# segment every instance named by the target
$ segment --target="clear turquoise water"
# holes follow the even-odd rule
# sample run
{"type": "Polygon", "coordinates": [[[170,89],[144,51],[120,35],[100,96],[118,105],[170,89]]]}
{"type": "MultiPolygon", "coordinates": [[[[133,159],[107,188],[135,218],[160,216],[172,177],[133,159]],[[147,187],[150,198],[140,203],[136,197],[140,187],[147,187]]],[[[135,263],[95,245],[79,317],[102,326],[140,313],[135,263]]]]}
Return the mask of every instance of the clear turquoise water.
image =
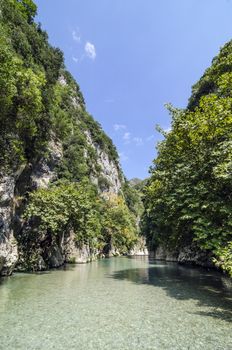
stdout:
{"type": "Polygon", "coordinates": [[[1,280],[0,289],[0,349],[8,350],[15,349],[47,350],[52,349],[78,349],[89,350],[106,349],[110,350],[117,349],[123,350],[142,349],[160,350],[167,349],[173,350],[177,349],[232,350],[232,293],[230,287],[231,282],[217,273],[201,269],[179,266],[175,264],[150,261],[146,258],[129,258],[123,257],[103,260],[84,265],[69,266],[65,269],[41,274],[16,274],[9,278],[1,280]]]}

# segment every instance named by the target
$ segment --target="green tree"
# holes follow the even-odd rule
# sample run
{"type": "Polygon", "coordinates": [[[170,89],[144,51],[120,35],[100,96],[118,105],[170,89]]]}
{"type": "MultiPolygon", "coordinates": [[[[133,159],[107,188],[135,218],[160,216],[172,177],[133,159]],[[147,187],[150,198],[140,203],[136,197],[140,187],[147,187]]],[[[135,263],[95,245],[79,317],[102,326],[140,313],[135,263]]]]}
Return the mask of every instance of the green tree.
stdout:
{"type": "Polygon", "coordinates": [[[21,11],[27,20],[31,23],[35,16],[36,16],[37,12],[37,7],[35,3],[31,0],[15,0],[17,1],[19,10],[21,11]]]}
{"type": "Polygon", "coordinates": [[[158,156],[155,160],[150,179],[146,188],[145,205],[145,214],[143,220],[144,229],[149,243],[153,248],[161,243],[172,249],[176,249],[194,242],[199,248],[213,253],[218,265],[222,262],[221,267],[230,272],[231,243],[232,239],[232,223],[231,219],[232,207],[231,197],[232,193],[232,149],[231,145],[232,135],[232,93],[231,86],[232,54],[232,46],[230,42],[222,50],[218,58],[214,59],[212,67],[208,69],[198,85],[194,86],[191,107],[185,110],[179,110],[169,106],[169,110],[172,115],[172,127],[170,132],[164,134],[164,140],[158,145],[158,156]],[[215,87],[206,91],[202,86],[208,79],[215,87]]]}

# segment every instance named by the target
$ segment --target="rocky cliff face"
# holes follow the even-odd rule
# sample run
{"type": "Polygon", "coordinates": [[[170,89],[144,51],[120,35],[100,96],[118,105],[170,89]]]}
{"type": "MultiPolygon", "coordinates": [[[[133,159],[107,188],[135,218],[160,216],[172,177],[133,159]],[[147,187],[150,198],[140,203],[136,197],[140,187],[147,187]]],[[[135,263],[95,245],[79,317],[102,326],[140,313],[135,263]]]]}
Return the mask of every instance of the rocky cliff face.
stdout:
{"type": "Polygon", "coordinates": [[[181,263],[185,264],[189,264],[201,266],[206,267],[213,267],[212,259],[212,254],[206,251],[201,250],[196,246],[193,244],[174,250],[170,250],[162,246],[157,247],[156,249],[150,252],[149,253],[150,256],[158,260],[162,260],[181,263]]]}
{"type": "Polygon", "coordinates": [[[149,252],[147,248],[145,238],[141,237],[140,238],[138,241],[138,242],[130,252],[129,255],[134,256],[148,256],[149,254],[149,252]]]}
{"type": "Polygon", "coordinates": [[[137,237],[135,214],[129,205],[124,187],[126,182],[119,164],[117,151],[111,140],[105,133],[98,122],[87,112],[84,99],[76,81],[65,68],[63,53],[49,44],[47,34],[34,20],[36,13],[36,5],[31,1],[6,0],[0,2],[0,25],[1,29],[0,56],[0,84],[2,93],[0,100],[0,251],[0,274],[9,275],[13,269],[42,270],[51,267],[57,267],[68,261],[84,262],[96,258],[108,243],[112,241],[112,231],[116,232],[115,244],[123,253],[131,248],[137,237]],[[38,208],[38,201],[27,218],[26,213],[32,202],[33,194],[40,197],[40,213],[36,212],[38,208]],[[43,209],[44,200],[49,197],[46,208],[50,205],[49,221],[43,209]],[[113,196],[117,197],[108,212],[107,201],[113,196]],[[56,219],[61,226],[57,225],[55,231],[51,227],[56,219]],[[122,225],[123,229],[118,229],[118,223],[122,225]]]}
{"type": "Polygon", "coordinates": [[[17,261],[18,257],[18,253],[17,244],[15,239],[13,235],[13,231],[11,225],[14,214],[14,190],[15,180],[13,176],[12,177],[1,174],[0,177],[0,274],[6,275],[12,272],[17,261]]]}
{"type": "MultiPolygon", "coordinates": [[[[0,181],[0,275],[6,275],[11,274],[15,267],[20,270],[25,268],[24,263],[25,255],[22,249],[22,245],[18,244],[23,231],[31,229],[30,227],[25,227],[21,215],[24,205],[25,197],[28,192],[42,188],[47,188],[52,181],[56,180],[57,176],[56,170],[59,164],[62,160],[63,154],[61,143],[51,140],[48,145],[49,156],[45,159],[41,159],[37,164],[28,164],[19,171],[18,174],[11,175],[1,174],[0,181]]],[[[38,255],[35,270],[46,270],[45,256],[48,263],[49,267],[58,267],[62,265],[66,262],[71,262],[82,263],[90,261],[99,257],[100,252],[96,250],[92,251],[87,245],[78,246],[75,242],[73,233],[71,232],[60,240],[40,249],[41,254],[38,255]]],[[[92,141],[90,133],[86,133],[86,137],[88,142],[98,155],[97,163],[101,168],[101,173],[97,176],[93,172],[90,176],[92,182],[98,186],[100,192],[118,194],[122,187],[123,180],[119,171],[119,166],[110,160],[106,152],[98,145],[92,141]]]]}
{"type": "MultiPolygon", "coordinates": [[[[24,270],[28,252],[22,238],[25,232],[32,229],[32,227],[25,226],[22,214],[27,202],[28,193],[43,188],[48,188],[51,183],[57,180],[60,175],[59,170],[65,158],[62,142],[54,132],[53,132],[47,146],[47,155],[34,162],[21,165],[18,171],[10,173],[2,171],[0,179],[0,274],[5,275],[11,274],[15,267],[20,270],[24,270]]],[[[83,133],[85,140],[86,148],[83,147],[82,162],[85,158],[89,168],[89,177],[92,183],[96,185],[100,193],[104,193],[105,199],[108,193],[119,194],[122,190],[122,185],[124,181],[124,177],[119,166],[117,159],[113,160],[108,154],[106,149],[93,139],[91,132],[87,128],[83,133]],[[90,154],[94,154],[94,162],[89,162],[90,154]]],[[[99,256],[100,252],[96,250],[92,251],[87,245],[78,246],[74,241],[74,236],[72,232],[52,243],[40,241],[37,250],[37,254],[35,258],[34,265],[34,270],[43,270],[48,267],[58,267],[68,261],[75,262],[87,262],[92,260],[99,256]]],[[[72,107],[78,111],[82,109],[78,95],[74,94],[71,100],[72,107]]],[[[63,75],[58,79],[58,83],[63,87],[67,87],[68,83],[63,75]]],[[[84,122],[80,119],[79,123],[84,122]]]]}
{"type": "MultiPolygon", "coordinates": [[[[96,164],[100,167],[100,171],[97,177],[93,171],[91,175],[91,181],[99,188],[101,192],[106,192],[118,194],[122,188],[122,185],[124,181],[121,170],[119,169],[119,165],[110,159],[108,154],[96,143],[95,144],[93,140],[89,131],[85,132],[87,142],[90,147],[96,152],[97,156],[97,160],[96,164]]],[[[84,155],[87,157],[87,154],[84,155]]]]}

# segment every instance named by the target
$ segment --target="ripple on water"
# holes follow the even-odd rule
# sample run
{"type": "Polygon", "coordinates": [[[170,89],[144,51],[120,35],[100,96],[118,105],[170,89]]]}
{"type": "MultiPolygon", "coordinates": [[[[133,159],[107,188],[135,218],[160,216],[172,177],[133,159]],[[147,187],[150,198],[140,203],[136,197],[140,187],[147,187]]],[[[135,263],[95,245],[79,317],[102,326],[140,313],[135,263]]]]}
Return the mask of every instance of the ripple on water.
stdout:
{"type": "Polygon", "coordinates": [[[200,349],[209,350],[232,350],[232,344],[232,302],[231,281],[216,272],[203,269],[186,267],[171,263],[156,262],[145,257],[131,258],[122,257],[103,260],[85,265],[70,266],[64,269],[41,274],[16,274],[8,279],[4,279],[0,285],[0,349],[8,350],[19,349],[43,350],[56,349],[111,350],[116,349],[124,350],[141,349],[161,350],[165,349],[194,350],[200,349]]]}

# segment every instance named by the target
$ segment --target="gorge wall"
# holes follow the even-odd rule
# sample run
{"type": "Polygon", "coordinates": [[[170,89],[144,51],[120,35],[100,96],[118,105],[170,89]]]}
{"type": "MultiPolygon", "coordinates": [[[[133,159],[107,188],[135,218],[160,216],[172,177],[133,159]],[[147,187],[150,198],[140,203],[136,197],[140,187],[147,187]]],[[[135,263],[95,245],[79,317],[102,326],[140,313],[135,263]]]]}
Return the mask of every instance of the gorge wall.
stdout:
{"type": "Polygon", "coordinates": [[[0,42],[0,105],[1,109],[0,150],[0,274],[5,275],[11,274],[13,270],[41,270],[60,266],[66,262],[85,262],[100,256],[128,253],[135,245],[139,238],[136,223],[136,210],[129,199],[131,191],[120,168],[117,151],[111,140],[104,132],[101,127],[86,110],[84,99],[78,85],[64,66],[63,55],[60,50],[49,45],[47,35],[34,20],[37,9],[32,1],[5,0],[0,2],[0,26],[2,35],[0,42]]]}

